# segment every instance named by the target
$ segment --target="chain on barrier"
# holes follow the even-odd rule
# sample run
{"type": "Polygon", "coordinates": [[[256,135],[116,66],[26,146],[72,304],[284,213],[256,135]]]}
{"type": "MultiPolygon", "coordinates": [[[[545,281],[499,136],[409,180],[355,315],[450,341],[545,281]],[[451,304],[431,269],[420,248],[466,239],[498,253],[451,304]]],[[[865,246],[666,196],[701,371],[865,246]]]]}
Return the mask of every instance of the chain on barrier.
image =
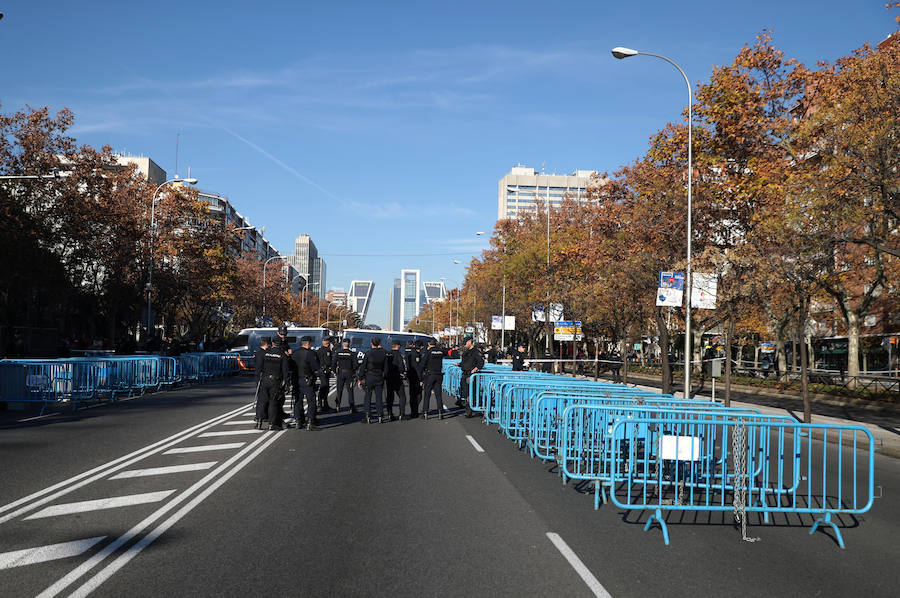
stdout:
{"type": "Polygon", "coordinates": [[[747,517],[746,512],[747,490],[749,483],[749,474],[747,470],[747,430],[743,420],[738,420],[738,424],[735,428],[733,438],[734,484],[733,504],[735,521],[741,524],[742,540],[749,542],[758,542],[760,537],[747,537],[747,517]]]}

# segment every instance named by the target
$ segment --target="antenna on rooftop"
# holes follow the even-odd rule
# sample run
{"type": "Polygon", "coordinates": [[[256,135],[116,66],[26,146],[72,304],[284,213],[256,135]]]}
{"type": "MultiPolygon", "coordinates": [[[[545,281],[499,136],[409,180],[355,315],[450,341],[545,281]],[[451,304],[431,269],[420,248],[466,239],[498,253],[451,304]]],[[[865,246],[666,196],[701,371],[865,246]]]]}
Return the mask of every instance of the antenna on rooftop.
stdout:
{"type": "Polygon", "coordinates": [[[178,170],[179,154],[179,150],[180,132],[176,136],[176,141],[175,164],[175,175],[174,173],[175,178],[178,178],[178,170]]]}

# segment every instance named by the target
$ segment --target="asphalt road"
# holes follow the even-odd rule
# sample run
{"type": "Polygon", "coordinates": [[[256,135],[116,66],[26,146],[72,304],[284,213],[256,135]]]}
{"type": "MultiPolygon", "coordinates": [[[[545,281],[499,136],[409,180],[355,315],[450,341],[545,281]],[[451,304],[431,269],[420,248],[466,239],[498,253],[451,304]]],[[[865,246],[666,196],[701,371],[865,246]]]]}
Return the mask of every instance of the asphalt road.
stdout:
{"type": "Polygon", "coordinates": [[[153,395],[115,405],[25,422],[0,422],[0,594],[5,596],[70,595],[119,596],[426,596],[668,596],[893,596],[898,586],[900,463],[876,456],[876,480],[884,495],[865,516],[838,518],[848,548],[841,550],[827,531],[808,535],[813,516],[773,517],[773,523],[750,526],[759,543],[742,542],[729,513],[668,518],[672,545],[665,546],[658,528],[643,532],[648,514],[605,506],[594,512],[591,492],[573,483],[563,486],[551,466],[535,461],[478,419],[467,419],[454,412],[446,419],[366,425],[346,412],[323,417],[320,431],[254,432],[249,405],[253,389],[248,378],[153,395]]]}

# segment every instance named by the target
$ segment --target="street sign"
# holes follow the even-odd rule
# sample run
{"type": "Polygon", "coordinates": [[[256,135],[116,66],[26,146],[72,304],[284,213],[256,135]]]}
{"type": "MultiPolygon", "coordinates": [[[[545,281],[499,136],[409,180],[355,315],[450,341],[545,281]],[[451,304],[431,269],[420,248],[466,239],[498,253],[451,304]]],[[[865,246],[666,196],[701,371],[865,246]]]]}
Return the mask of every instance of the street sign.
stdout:
{"type": "Polygon", "coordinates": [[[554,340],[563,341],[575,341],[577,336],[582,336],[581,321],[556,321],[554,327],[554,340]]]}
{"type": "Polygon", "coordinates": [[[534,305],[532,311],[532,322],[546,322],[544,307],[543,305],[534,305]]]}
{"type": "Polygon", "coordinates": [[[696,309],[716,309],[717,285],[717,276],[714,274],[700,274],[696,273],[692,275],[691,288],[691,306],[696,309]]]}
{"type": "Polygon", "coordinates": [[[549,311],[550,321],[555,322],[560,321],[563,317],[563,304],[559,303],[550,303],[550,307],[549,311]]]}
{"type": "Polygon", "coordinates": [[[668,271],[661,271],[659,275],[659,282],[656,297],[656,306],[662,306],[681,307],[683,298],[684,282],[684,273],[668,271]]]}

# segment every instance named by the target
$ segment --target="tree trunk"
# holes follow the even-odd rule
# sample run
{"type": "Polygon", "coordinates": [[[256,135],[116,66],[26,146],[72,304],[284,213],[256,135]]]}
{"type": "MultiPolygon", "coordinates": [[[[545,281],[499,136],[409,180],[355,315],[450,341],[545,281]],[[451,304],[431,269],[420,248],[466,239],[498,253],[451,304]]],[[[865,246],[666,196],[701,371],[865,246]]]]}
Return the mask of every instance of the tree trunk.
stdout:
{"type": "Polygon", "coordinates": [[[801,308],[798,317],[800,325],[800,329],[803,335],[801,346],[801,396],[803,405],[804,417],[804,423],[811,423],[811,411],[808,388],[808,372],[809,368],[806,335],[807,303],[807,297],[801,298],[801,308]]]}
{"type": "Polygon", "coordinates": [[[848,388],[856,388],[856,381],[855,377],[859,376],[859,361],[860,319],[858,314],[848,309],[847,314],[848,338],[847,369],[847,374],[849,378],[848,388]]]}
{"type": "Polygon", "coordinates": [[[627,347],[627,337],[620,340],[620,349],[619,353],[622,360],[622,377],[621,379],[623,384],[627,384],[628,380],[628,370],[627,347]]]}
{"type": "Polygon", "coordinates": [[[728,320],[725,331],[725,343],[726,353],[724,377],[725,388],[724,397],[724,407],[730,407],[731,401],[731,382],[732,360],[732,351],[731,344],[734,331],[734,323],[733,306],[729,303],[728,312],[728,320]]]}
{"type": "Polygon", "coordinates": [[[662,384],[662,393],[669,395],[672,393],[670,375],[669,352],[669,336],[665,318],[660,309],[655,309],[655,318],[658,332],[662,370],[661,380],[662,384]]]}

